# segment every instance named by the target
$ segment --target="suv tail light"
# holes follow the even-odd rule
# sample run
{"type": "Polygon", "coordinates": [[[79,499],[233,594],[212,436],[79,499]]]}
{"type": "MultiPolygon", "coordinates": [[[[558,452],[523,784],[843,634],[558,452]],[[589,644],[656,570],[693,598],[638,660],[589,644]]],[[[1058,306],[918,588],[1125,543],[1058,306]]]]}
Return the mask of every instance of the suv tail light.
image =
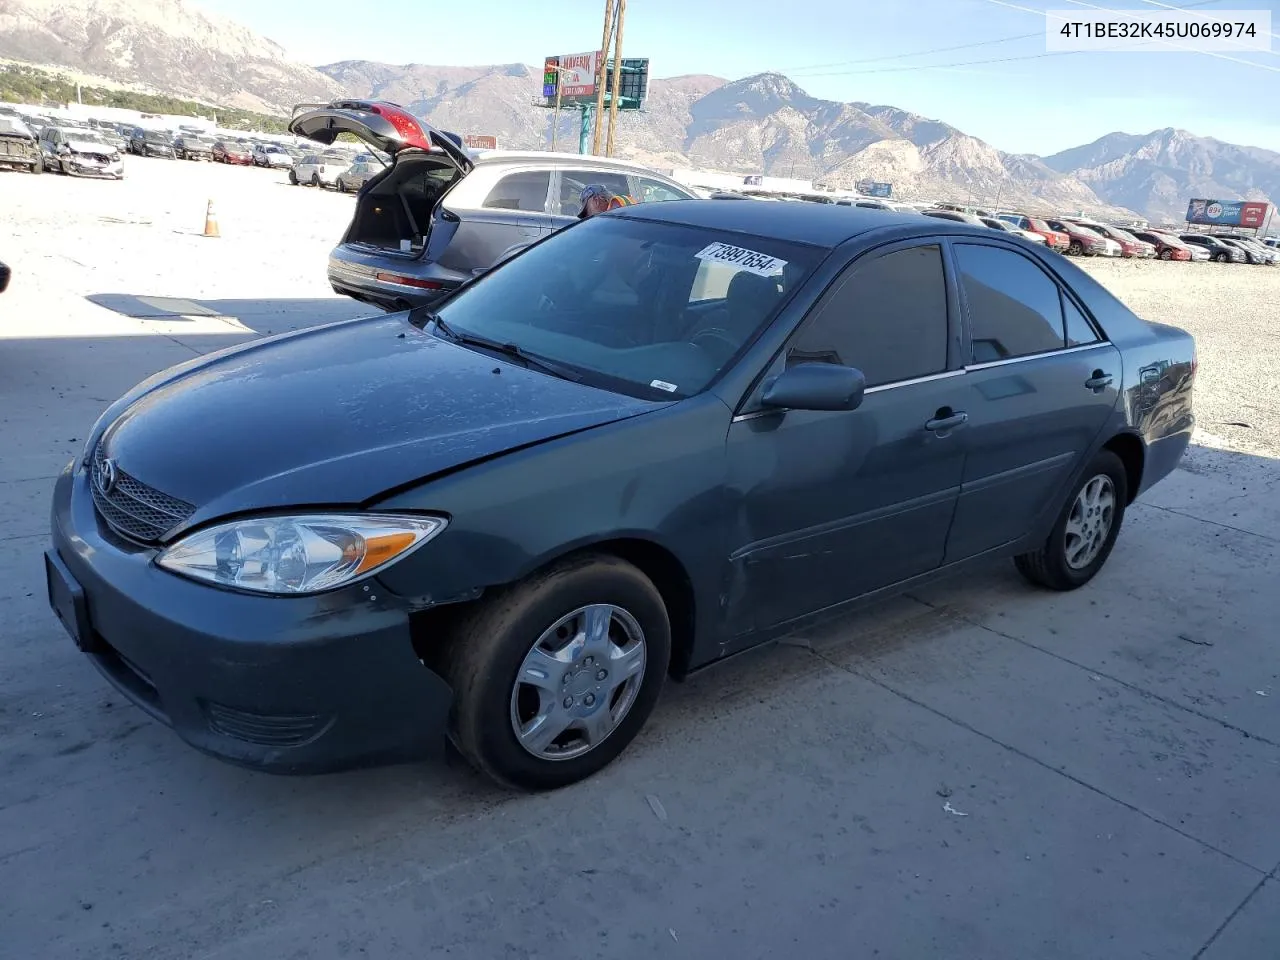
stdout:
{"type": "Polygon", "coordinates": [[[400,284],[430,290],[443,290],[444,286],[441,282],[426,280],[391,273],[379,272],[375,275],[378,281],[400,284]]]}

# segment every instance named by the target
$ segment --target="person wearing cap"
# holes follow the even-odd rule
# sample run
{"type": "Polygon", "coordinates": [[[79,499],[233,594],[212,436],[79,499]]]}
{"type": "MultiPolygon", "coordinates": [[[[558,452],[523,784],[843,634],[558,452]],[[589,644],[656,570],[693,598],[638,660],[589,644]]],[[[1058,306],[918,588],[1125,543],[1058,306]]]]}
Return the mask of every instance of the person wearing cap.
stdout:
{"type": "Polygon", "coordinates": [[[615,196],[610,190],[600,184],[591,184],[583,188],[580,195],[581,208],[578,214],[578,219],[586,219],[610,209],[615,196]]]}

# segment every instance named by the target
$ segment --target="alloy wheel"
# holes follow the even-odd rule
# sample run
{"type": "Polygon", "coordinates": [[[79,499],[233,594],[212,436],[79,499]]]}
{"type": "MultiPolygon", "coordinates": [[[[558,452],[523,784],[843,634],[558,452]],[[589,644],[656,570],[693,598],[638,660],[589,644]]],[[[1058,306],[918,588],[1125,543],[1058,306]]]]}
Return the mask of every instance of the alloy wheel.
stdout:
{"type": "Polygon", "coordinates": [[[1083,485],[1074,502],[1065,527],[1064,547],[1067,566],[1079,571],[1089,566],[1099,555],[1110,533],[1115,513],[1115,489],[1111,478],[1105,474],[1097,474],[1083,485]]]}
{"type": "Polygon", "coordinates": [[[556,761],[576,758],[596,748],[618,727],[634,703],[643,683],[647,659],[646,637],[637,620],[626,609],[608,604],[593,604],[571,611],[542,633],[522,661],[510,697],[510,723],[517,740],[526,751],[539,759],[556,761]]]}

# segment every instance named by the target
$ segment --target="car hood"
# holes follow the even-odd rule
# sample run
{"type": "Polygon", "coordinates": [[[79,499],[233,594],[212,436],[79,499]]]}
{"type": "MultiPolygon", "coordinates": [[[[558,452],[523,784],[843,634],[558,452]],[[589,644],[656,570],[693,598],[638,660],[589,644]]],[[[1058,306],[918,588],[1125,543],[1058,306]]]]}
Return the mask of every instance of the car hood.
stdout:
{"type": "Polygon", "coordinates": [[[67,145],[73,152],[97,154],[107,154],[116,148],[112,145],[98,142],[72,139],[67,141],[67,145]]]}
{"type": "Polygon", "coordinates": [[[110,423],[98,441],[102,454],[135,479],[197,507],[186,526],[235,512],[285,507],[360,504],[403,485],[523,447],[660,408],[669,403],[640,400],[553,377],[445,341],[411,325],[404,313],[327,325],[267,339],[195,360],[142,384],[103,418],[110,423]]]}

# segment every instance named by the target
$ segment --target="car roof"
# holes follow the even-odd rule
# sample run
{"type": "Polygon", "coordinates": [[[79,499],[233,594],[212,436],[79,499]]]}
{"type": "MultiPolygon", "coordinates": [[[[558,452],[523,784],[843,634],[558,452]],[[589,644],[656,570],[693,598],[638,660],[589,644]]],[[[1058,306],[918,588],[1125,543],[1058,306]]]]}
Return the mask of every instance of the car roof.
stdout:
{"type": "Polygon", "coordinates": [[[528,163],[551,166],[570,166],[580,169],[618,170],[649,174],[670,179],[664,175],[640,163],[623,159],[561,152],[498,150],[472,151],[472,157],[477,164],[528,163]]]}
{"type": "Polygon", "coordinates": [[[702,200],[674,200],[629,206],[608,215],[680,224],[689,226],[769,237],[785,241],[832,248],[860,234],[881,228],[906,227],[942,233],[955,230],[989,237],[990,229],[953,221],[883,210],[814,203],[727,203],[702,200]]]}

